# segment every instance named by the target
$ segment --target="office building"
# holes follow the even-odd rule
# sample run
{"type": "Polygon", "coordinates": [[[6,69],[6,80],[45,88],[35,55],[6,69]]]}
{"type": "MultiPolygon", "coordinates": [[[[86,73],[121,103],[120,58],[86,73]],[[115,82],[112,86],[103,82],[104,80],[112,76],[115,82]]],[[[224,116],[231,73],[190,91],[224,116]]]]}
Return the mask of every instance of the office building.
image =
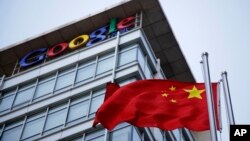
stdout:
{"type": "Polygon", "coordinates": [[[159,3],[157,0],[133,0],[124,2],[97,12],[89,16],[67,24],[51,31],[45,32],[38,36],[5,48],[0,53],[0,127],[0,131],[1,141],[19,141],[34,140],[51,141],[55,140],[68,141],[184,141],[194,141],[193,133],[186,129],[178,129],[171,131],[164,131],[157,128],[140,128],[132,126],[126,123],[121,124],[112,131],[107,131],[100,125],[96,128],[91,128],[96,111],[103,101],[105,90],[105,85],[107,82],[114,81],[122,85],[141,79],[152,79],[157,78],[168,79],[172,79],[184,81],[195,81],[175,38],[159,3]]]}

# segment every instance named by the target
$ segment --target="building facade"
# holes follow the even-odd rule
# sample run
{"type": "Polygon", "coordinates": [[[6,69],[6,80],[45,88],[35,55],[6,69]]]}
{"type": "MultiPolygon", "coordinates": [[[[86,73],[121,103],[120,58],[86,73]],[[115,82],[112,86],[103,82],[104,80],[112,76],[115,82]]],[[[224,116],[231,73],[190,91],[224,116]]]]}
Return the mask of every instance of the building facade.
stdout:
{"type": "Polygon", "coordinates": [[[175,79],[185,81],[194,81],[191,73],[170,28],[159,4],[157,0],[132,0],[106,9],[94,15],[66,25],[37,37],[33,39],[26,40],[22,43],[10,47],[0,53],[1,72],[0,89],[0,131],[1,141],[38,140],[51,141],[55,140],[68,141],[194,141],[193,133],[186,129],[178,129],[171,131],[166,131],[156,128],[138,128],[125,123],[120,124],[112,131],[108,131],[100,125],[95,128],[91,128],[96,111],[103,101],[105,90],[105,84],[110,81],[119,83],[121,86],[140,79],[152,79],[156,78],[169,79],[175,79]]]}

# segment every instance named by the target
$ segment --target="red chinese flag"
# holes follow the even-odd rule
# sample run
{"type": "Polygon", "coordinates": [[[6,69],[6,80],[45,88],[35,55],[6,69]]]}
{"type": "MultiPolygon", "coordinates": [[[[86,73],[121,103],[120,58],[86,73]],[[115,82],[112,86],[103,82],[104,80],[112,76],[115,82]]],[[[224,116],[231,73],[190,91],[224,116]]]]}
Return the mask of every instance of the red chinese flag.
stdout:
{"type": "MultiPolygon", "coordinates": [[[[107,129],[111,130],[118,124],[122,122],[127,122],[135,126],[140,127],[157,127],[166,130],[171,130],[184,127],[194,131],[202,131],[210,129],[209,124],[207,101],[204,83],[194,83],[182,82],[167,80],[140,80],[121,87],[116,84],[112,83],[108,83],[106,89],[106,96],[105,101],[98,110],[93,124],[94,128],[99,122],[107,129]]],[[[213,98],[217,99],[217,84],[213,82],[212,86],[213,94],[213,98]]],[[[214,100],[214,104],[217,108],[217,101],[218,100],[214,100]]],[[[217,109],[215,108],[216,117],[218,117],[217,109]]],[[[217,119],[217,126],[218,124],[218,118],[217,119]]]]}

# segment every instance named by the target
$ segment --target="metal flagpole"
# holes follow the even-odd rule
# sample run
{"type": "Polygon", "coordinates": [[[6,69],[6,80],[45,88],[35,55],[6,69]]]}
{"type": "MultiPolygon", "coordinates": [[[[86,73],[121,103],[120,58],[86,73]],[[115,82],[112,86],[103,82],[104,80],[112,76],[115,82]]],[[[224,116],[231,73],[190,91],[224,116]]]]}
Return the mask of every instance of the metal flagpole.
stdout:
{"type": "Polygon", "coordinates": [[[223,87],[225,99],[225,103],[227,108],[227,112],[229,120],[229,124],[232,125],[236,124],[235,123],[235,121],[233,111],[231,100],[229,88],[227,76],[227,72],[225,70],[223,73],[222,71],[222,75],[221,73],[223,87]]]}
{"type": "Polygon", "coordinates": [[[204,74],[203,72],[205,83],[206,93],[208,108],[209,120],[210,126],[211,140],[213,141],[217,141],[217,135],[216,128],[215,115],[214,110],[213,97],[211,84],[209,68],[208,59],[208,53],[206,52],[202,54],[202,62],[203,70],[204,74]]]}
{"type": "Polygon", "coordinates": [[[114,62],[112,74],[111,82],[113,83],[115,78],[115,75],[116,71],[115,73],[116,70],[118,58],[118,50],[120,39],[120,31],[117,31],[117,36],[116,34],[117,38],[116,39],[117,41],[115,49],[114,58],[114,62]]]}
{"type": "MultiPolygon", "coordinates": [[[[113,71],[112,72],[111,82],[114,83],[116,70],[118,58],[118,52],[120,40],[120,31],[117,31],[117,35],[115,36],[117,36],[116,40],[117,42],[116,43],[114,57],[113,71]]],[[[109,139],[109,132],[106,128],[105,131],[105,135],[104,139],[106,139],[103,141],[108,141],[109,139]]]]}

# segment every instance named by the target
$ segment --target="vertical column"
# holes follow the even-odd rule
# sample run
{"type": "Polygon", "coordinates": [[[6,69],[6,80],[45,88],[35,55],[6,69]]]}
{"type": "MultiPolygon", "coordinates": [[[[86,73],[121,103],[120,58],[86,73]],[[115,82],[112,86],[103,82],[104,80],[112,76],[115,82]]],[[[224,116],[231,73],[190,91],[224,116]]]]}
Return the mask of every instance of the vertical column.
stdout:
{"type": "Polygon", "coordinates": [[[208,107],[209,121],[210,125],[211,139],[213,141],[217,141],[216,125],[215,118],[214,108],[213,101],[212,87],[211,84],[209,68],[208,59],[208,52],[207,54],[206,52],[202,54],[202,59],[203,73],[205,82],[206,94],[208,107]]]}
{"type": "Polygon", "coordinates": [[[116,70],[118,59],[119,44],[120,40],[120,32],[118,31],[117,33],[117,37],[116,42],[117,40],[116,44],[114,56],[114,61],[112,75],[111,82],[114,82],[116,70]]]}
{"type": "Polygon", "coordinates": [[[3,75],[1,79],[0,77],[0,89],[1,89],[4,83],[5,75],[3,75]]]}
{"type": "Polygon", "coordinates": [[[224,90],[225,102],[227,110],[228,117],[229,119],[229,123],[230,125],[234,125],[235,123],[234,115],[232,105],[230,93],[229,88],[228,80],[227,76],[227,72],[225,70],[224,73],[223,71],[221,75],[222,79],[223,89],[224,90]]]}

